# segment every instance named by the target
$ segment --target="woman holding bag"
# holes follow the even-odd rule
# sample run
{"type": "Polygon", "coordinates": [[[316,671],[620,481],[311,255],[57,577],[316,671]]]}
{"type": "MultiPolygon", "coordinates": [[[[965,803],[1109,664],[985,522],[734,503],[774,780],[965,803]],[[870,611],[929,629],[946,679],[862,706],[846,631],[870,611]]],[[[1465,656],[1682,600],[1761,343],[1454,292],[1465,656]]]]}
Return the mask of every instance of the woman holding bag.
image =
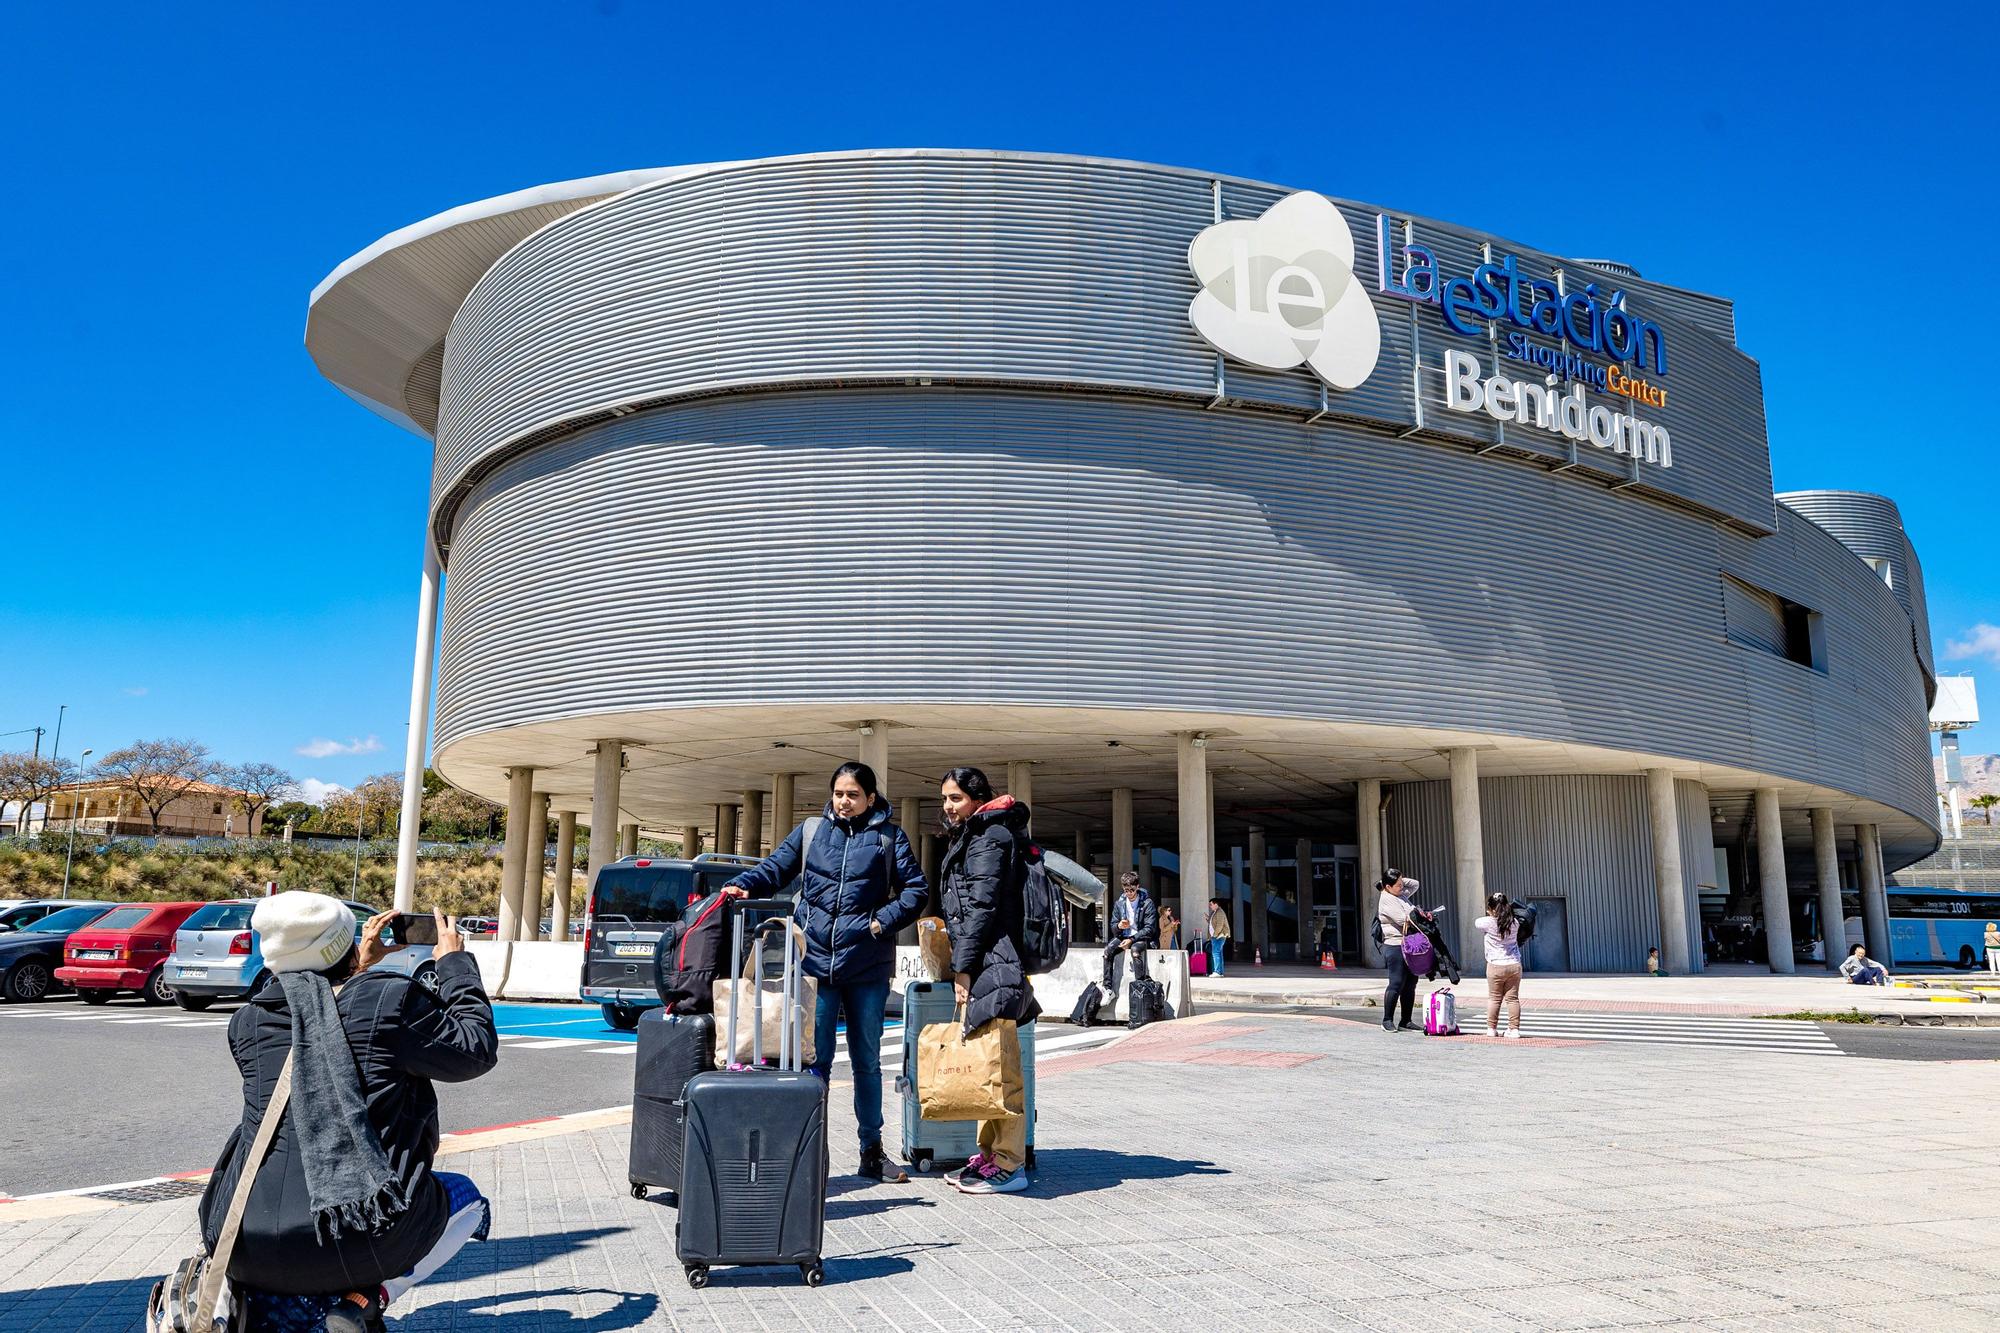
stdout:
{"type": "Polygon", "coordinates": [[[880,1051],[898,932],[917,921],[929,892],[909,836],[891,820],[889,802],[879,792],[877,774],[866,764],[851,761],[838,767],[830,782],[831,796],[821,816],[797,827],[764,861],[733,879],[724,891],[747,897],[776,897],[798,884],[796,920],[805,937],[805,971],[816,983],[812,1069],[824,1080],[830,1076],[837,1028],[844,1012],[860,1149],[860,1176],[900,1183],[908,1176],[883,1153],[880,1051]]]}
{"type": "MultiPolygon", "coordinates": [[[[951,769],[940,785],[948,843],[940,869],[941,899],[951,941],[954,986],[967,1037],[995,1019],[1012,1020],[1013,1065],[1019,1068],[1018,1025],[1033,1021],[1041,1013],[1022,962],[1023,892],[1028,807],[1010,796],[996,796],[985,774],[973,767],[951,769]]],[[[1020,1193],[1030,1185],[1025,1164],[1027,1126],[1024,1114],[979,1122],[978,1150],[951,1183],[964,1194],[1020,1193]]]]}

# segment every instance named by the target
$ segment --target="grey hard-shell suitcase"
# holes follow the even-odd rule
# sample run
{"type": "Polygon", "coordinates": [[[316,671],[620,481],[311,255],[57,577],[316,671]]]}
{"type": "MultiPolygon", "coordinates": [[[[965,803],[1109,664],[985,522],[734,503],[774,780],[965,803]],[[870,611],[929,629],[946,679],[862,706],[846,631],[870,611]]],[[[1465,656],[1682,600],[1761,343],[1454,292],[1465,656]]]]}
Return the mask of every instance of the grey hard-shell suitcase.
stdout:
{"type": "MultiPolygon", "coordinates": [[[[802,1064],[803,1009],[800,1001],[803,948],[789,916],[762,922],[753,934],[751,1066],[695,1074],[685,1089],[686,1121],[676,1245],[689,1284],[706,1287],[711,1265],[797,1265],[807,1285],[818,1286],[823,1279],[822,1251],[828,1164],[825,1084],[802,1064]],[[763,1066],[762,1027],[763,936],[775,932],[784,936],[783,1002],[785,1010],[777,1068],[763,1066]]],[[[731,976],[739,975],[744,945],[743,913],[734,910],[731,976]]],[[[738,992],[732,988],[724,1051],[737,1050],[738,992]]],[[[748,910],[770,904],[733,904],[748,910]]]]}
{"type": "Polygon", "coordinates": [[[628,1177],[633,1198],[646,1198],[649,1185],[677,1192],[681,1185],[687,1084],[697,1074],[715,1068],[716,1029],[712,1014],[673,1014],[664,1009],[650,1009],[642,1016],[638,1024],[628,1177]]]}
{"type": "MultiPolygon", "coordinates": [[[[903,1064],[895,1086],[902,1095],[902,1153],[915,1171],[924,1172],[965,1163],[977,1149],[978,1121],[935,1121],[922,1119],[917,1075],[917,1036],[927,1024],[951,1021],[957,1013],[954,987],[948,983],[913,981],[906,984],[903,999],[903,1064]]],[[[1035,1166],[1035,1055],[1037,1024],[1031,1023],[1019,1028],[1024,1082],[1024,1112],[1027,1118],[1026,1166],[1035,1166]]]]}

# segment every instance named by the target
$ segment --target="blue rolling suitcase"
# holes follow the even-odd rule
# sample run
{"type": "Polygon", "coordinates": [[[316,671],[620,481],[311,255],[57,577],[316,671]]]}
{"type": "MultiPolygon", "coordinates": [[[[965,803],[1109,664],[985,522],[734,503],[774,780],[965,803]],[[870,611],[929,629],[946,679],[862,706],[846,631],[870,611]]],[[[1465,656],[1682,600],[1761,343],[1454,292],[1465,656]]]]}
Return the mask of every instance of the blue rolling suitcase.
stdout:
{"type": "MultiPolygon", "coordinates": [[[[920,1173],[965,1163],[977,1148],[977,1121],[928,1121],[922,1118],[917,1068],[917,1034],[928,1024],[951,1021],[957,1012],[954,987],[949,982],[920,981],[906,983],[903,1000],[903,1068],[894,1085],[902,1094],[902,1142],[904,1158],[920,1173]]],[[[1035,1167],[1035,1058],[1037,1022],[1019,1028],[1025,1094],[1024,1111],[1027,1118],[1026,1166],[1035,1167]]]]}
{"type": "MultiPolygon", "coordinates": [[[[753,937],[751,1065],[696,1074],[685,1086],[685,1139],[676,1239],[677,1253],[691,1287],[706,1287],[711,1265],[796,1265],[808,1286],[819,1286],[823,1279],[822,1253],[828,1162],[825,1083],[803,1066],[804,1012],[799,999],[804,947],[789,916],[759,923],[753,937]],[[777,1067],[763,1065],[762,1028],[763,937],[772,933],[784,938],[783,1001],[785,1009],[777,1067]]],[[[739,975],[744,945],[743,911],[733,915],[732,977],[739,975]]],[[[724,1052],[737,1051],[738,989],[732,987],[724,1052]]],[[[765,903],[732,904],[747,911],[765,903]]]]}

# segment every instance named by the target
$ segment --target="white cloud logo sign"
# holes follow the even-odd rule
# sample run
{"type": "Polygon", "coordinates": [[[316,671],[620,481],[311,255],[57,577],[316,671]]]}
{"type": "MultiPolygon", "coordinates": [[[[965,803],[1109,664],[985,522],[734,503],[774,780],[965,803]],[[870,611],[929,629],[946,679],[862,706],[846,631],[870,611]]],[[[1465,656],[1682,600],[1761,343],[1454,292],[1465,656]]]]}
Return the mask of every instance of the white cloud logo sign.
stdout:
{"type": "Polygon", "coordinates": [[[1367,381],[1380,352],[1380,331],[1373,305],[1354,271],[1354,242],[1345,218],[1329,200],[1314,192],[1298,192],[1276,203],[1258,219],[1225,221],[1206,228],[1189,245],[1189,264],[1202,287],[1190,306],[1189,317],[1196,330],[1224,355],[1259,366],[1286,370],[1306,363],[1333,388],[1352,389],[1367,381]]]}

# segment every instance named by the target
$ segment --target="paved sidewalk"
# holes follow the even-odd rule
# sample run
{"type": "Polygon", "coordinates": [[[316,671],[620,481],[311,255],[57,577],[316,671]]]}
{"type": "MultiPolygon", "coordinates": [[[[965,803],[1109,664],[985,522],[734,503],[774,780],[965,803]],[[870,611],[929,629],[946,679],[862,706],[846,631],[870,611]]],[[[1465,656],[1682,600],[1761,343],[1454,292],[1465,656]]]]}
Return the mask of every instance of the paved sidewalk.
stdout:
{"type": "MultiPolygon", "coordinates": [[[[1859,987],[1814,970],[1787,977],[1729,965],[1699,975],[1662,978],[1634,975],[1534,974],[1525,982],[1535,1003],[1547,1008],[1581,1012],[1649,1012],[1749,1016],[1767,1016],[1804,1011],[1863,1013],[1907,1020],[2000,1024],[2000,996],[1950,988],[1956,977],[1912,977],[1935,988],[1859,987]]],[[[1233,965],[1226,976],[1193,978],[1192,989],[1196,1005],[1341,1007],[1379,1004],[1386,982],[1382,970],[1340,968],[1332,971],[1296,965],[1233,965]]],[[[1483,980],[1474,976],[1464,985],[1483,997],[1483,980]]],[[[1420,983],[1421,993],[1433,983],[1420,983]]]]}
{"type": "MultiPolygon", "coordinates": [[[[2000,1063],[1907,1064],[1758,1052],[1385,1035],[1377,1026],[1297,1015],[1216,1013],[1148,1029],[1109,1049],[1047,1060],[1041,1072],[1038,1182],[1027,1196],[965,1199],[932,1180],[868,1189],[842,1177],[828,1206],[826,1287],[810,1291],[788,1270],[717,1270],[707,1291],[690,1291],[673,1256],[671,1208],[630,1199],[625,1187],[626,1128],[617,1118],[509,1131],[452,1156],[497,1199],[495,1239],[469,1250],[396,1312],[398,1329],[590,1333],[795,1327],[879,1330],[1587,1328],[1990,1330],[2000,1316],[2000,1197],[1982,1185],[2000,1173],[1991,1109],[2000,1095],[2000,1063]]],[[[145,1289],[192,1241],[192,1204],[184,1200],[57,1215],[0,1203],[0,1331],[94,1333],[137,1329],[145,1289]]],[[[834,1168],[851,1169],[851,1120],[836,1088],[834,1168]]]]}

